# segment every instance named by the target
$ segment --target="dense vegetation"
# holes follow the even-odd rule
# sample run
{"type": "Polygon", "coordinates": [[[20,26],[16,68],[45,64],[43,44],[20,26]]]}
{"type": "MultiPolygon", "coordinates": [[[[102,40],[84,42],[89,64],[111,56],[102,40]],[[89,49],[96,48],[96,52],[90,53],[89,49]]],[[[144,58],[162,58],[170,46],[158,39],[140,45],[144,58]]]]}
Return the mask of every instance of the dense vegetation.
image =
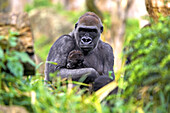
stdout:
{"type": "Polygon", "coordinates": [[[126,46],[125,56],[130,56],[131,60],[131,63],[125,66],[125,73],[123,78],[118,81],[119,85],[121,88],[117,95],[110,96],[100,104],[97,98],[94,94],[84,94],[84,90],[78,91],[78,86],[73,89],[70,89],[70,84],[61,86],[60,84],[61,82],[60,78],[56,78],[54,84],[50,84],[51,88],[44,86],[43,77],[38,74],[34,76],[23,77],[23,67],[20,61],[30,63],[34,65],[25,53],[19,52],[12,49],[11,48],[16,46],[16,39],[17,33],[10,32],[9,38],[0,37],[1,42],[5,40],[8,42],[8,46],[6,46],[5,51],[1,49],[3,46],[1,44],[0,51],[0,72],[0,105],[16,105],[25,106],[29,112],[35,112],[89,112],[136,112],[151,112],[164,113],[168,112],[169,108],[170,98],[170,82],[169,84],[170,74],[169,70],[170,62],[170,42],[168,39],[170,35],[169,31],[170,21],[170,17],[164,18],[162,17],[158,23],[154,24],[150,27],[142,29],[134,34],[129,34],[127,37],[125,46],[126,46]]]}
{"type": "MultiPolygon", "coordinates": [[[[70,80],[68,84],[64,83],[67,81],[56,78],[52,84],[44,85],[44,77],[38,73],[34,76],[24,76],[23,73],[24,70],[21,62],[29,63],[35,65],[30,59],[26,53],[17,51],[13,49],[17,43],[17,37],[18,33],[10,31],[8,37],[4,36],[0,36],[0,105],[15,105],[24,106],[29,112],[46,113],[60,112],[65,113],[65,112],[78,113],[92,113],[99,112],[110,113],[108,112],[115,113],[137,112],[141,113],[145,112],[168,113],[170,110],[169,104],[170,102],[170,81],[169,83],[170,75],[170,39],[169,41],[170,33],[169,31],[170,27],[170,17],[161,17],[158,23],[152,23],[152,27],[147,27],[139,30],[137,21],[130,19],[127,22],[125,46],[125,50],[123,55],[123,59],[130,58],[131,62],[122,69],[123,73],[120,78],[118,73],[115,78],[119,78],[118,82],[119,88],[118,94],[109,96],[104,100],[100,103],[99,99],[100,95],[85,93],[87,89],[79,90],[79,85],[78,85],[72,89],[71,86],[72,81],[70,80]],[[4,41],[7,46],[3,45],[4,41]]],[[[42,47],[41,42],[34,41],[38,52],[39,47],[48,53],[47,47],[51,46],[51,43],[46,46],[42,47]]],[[[35,0],[38,2],[31,6],[28,7],[28,11],[35,7],[39,7],[39,5],[48,2],[45,0],[35,0]]],[[[41,56],[45,59],[46,53],[41,56]]],[[[103,93],[107,92],[107,88],[105,88],[103,93]]],[[[34,67],[38,70],[39,65],[34,67]]],[[[74,22],[75,18],[72,18],[71,21],[74,22]]],[[[113,88],[112,84],[110,84],[110,88],[113,88]]],[[[44,4],[44,6],[49,5],[51,4],[44,4]]],[[[107,23],[109,27],[109,23],[107,20],[106,25],[107,23]]],[[[59,10],[62,7],[58,6],[59,10]]],[[[79,15],[77,12],[75,15],[79,15]]],[[[38,53],[44,53],[43,51],[38,53]]]]}
{"type": "Polygon", "coordinates": [[[125,67],[125,79],[127,86],[123,94],[127,97],[131,97],[131,98],[136,105],[141,106],[144,110],[146,112],[150,111],[151,112],[167,112],[170,108],[169,109],[170,97],[170,85],[169,81],[170,77],[170,39],[169,41],[170,34],[169,30],[170,28],[170,18],[168,17],[164,18],[162,16],[157,24],[152,23],[152,26],[141,29],[139,33],[136,33],[136,35],[132,35],[128,36],[125,42],[125,46],[127,47],[127,52],[126,50],[125,55],[131,58],[131,63],[126,66],[125,67]]]}

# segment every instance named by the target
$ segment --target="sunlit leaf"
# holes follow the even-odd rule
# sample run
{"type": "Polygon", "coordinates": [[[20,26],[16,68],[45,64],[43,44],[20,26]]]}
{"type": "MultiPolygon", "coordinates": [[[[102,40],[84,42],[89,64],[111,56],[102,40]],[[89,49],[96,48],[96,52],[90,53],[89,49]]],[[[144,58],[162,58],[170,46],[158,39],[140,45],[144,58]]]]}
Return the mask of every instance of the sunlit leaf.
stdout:
{"type": "Polygon", "coordinates": [[[46,61],[46,63],[51,63],[49,64],[57,65],[57,63],[52,61],[46,61]]]}
{"type": "Polygon", "coordinates": [[[97,98],[95,101],[95,106],[97,110],[98,113],[102,113],[102,110],[100,102],[97,98]]]}
{"type": "Polygon", "coordinates": [[[114,82],[111,82],[103,87],[97,91],[96,91],[95,95],[98,97],[99,97],[100,102],[101,101],[112,91],[116,88],[117,88],[118,85],[116,81],[112,81],[114,82]]]}
{"type": "Polygon", "coordinates": [[[35,91],[31,91],[31,104],[33,104],[34,106],[36,99],[36,92],[35,91]]]}
{"type": "Polygon", "coordinates": [[[113,73],[112,71],[107,72],[109,73],[109,78],[111,78],[113,80],[112,72],[113,73]]]}
{"type": "Polygon", "coordinates": [[[140,107],[137,108],[138,113],[144,113],[143,109],[140,107]]]}
{"type": "Polygon", "coordinates": [[[81,83],[83,82],[72,81],[73,84],[81,85],[86,86],[91,86],[89,84],[81,83]]]}

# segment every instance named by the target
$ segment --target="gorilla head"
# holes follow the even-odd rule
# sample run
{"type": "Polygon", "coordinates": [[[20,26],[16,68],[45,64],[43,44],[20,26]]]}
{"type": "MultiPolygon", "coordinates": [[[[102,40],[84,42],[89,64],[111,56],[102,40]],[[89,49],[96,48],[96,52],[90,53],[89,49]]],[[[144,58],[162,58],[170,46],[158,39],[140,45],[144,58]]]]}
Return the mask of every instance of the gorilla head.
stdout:
{"type": "Polygon", "coordinates": [[[97,46],[100,36],[100,35],[103,31],[103,27],[102,23],[100,19],[96,14],[91,12],[88,12],[86,13],[80,17],[78,22],[76,23],[75,28],[74,34],[76,41],[77,46],[84,52],[82,53],[87,53],[92,50],[97,46]]]}

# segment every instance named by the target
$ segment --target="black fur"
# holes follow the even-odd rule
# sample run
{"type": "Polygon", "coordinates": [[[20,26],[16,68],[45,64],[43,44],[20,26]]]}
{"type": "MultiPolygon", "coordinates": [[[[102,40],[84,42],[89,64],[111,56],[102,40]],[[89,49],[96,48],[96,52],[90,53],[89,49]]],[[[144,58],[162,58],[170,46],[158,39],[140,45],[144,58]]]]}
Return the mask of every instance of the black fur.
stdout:
{"type": "Polygon", "coordinates": [[[84,57],[84,56],[82,52],[78,50],[74,50],[70,52],[67,59],[67,68],[70,69],[74,69],[72,68],[76,69],[86,67],[83,65],[84,57]]]}
{"type": "MultiPolygon", "coordinates": [[[[101,76],[103,76],[107,77],[109,71],[113,71],[114,59],[112,47],[108,44],[100,40],[100,35],[103,29],[104,28],[101,28],[102,24],[99,18],[95,14],[90,12],[91,13],[87,13],[81,17],[81,23],[77,23],[74,30],[68,35],[64,35],[62,36],[58,39],[56,41],[51,48],[48,55],[47,60],[48,61],[56,62],[59,65],[55,65],[48,63],[46,63],[45,70],[45,80],[49,81],[53,79],[49,76],[49,73],[53,73],[57,71],[59,71],[60,72],[56,75],[62,78],[67,78],[71,76],[72,80],[79,81],[82,76],[86,76],[87,77],[85,81],[83,82],[88,83],[92,83],[96,80],[95,79],[101,76]],[[67,68],[67,64],[69,53],[74,50],[77,50],[82,52],[84,56],[83,63],[86,67],[80,68],[73,68],[69,69],[67,68]],[[88,21],[83,21],[83,19],[87,16],[91,16],[85,19],[87,20],[88,18],[91,19],[90,22],[86,23],[88,21]],[[96,21],[96,18],[98,18],[98,21],[96,21]]],[[[115,77],[113,72],[112,74],[113,78],[115,77]]],[[[102,83],[102,79],[100,79],[101,81],[102,83]]]]}

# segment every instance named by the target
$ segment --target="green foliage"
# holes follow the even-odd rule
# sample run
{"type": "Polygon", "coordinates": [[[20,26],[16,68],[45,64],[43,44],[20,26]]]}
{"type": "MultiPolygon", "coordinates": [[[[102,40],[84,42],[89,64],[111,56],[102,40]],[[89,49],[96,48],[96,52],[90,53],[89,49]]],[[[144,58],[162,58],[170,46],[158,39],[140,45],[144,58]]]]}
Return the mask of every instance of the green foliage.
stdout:
{"type": "Polygon", "coordinates": [[[168,108],[170,101],[170,85],[169,81],[170,77],[170,44],[170,39],[169,41],[170,33],[169,31],[170,27],[170,18],[168,17],[165,18],[161,17],[158,23],[154,25],[153,23],[151,27],[141,29],[141,31],[135,35],[129,35],[126,39],[126,44],[127,50],[125,53],[126,56],[130,56],[131,60],[131,63],[126,66],[125,69],[126,71],[125,78],[128,85],[125,90],[125,96],[128,97],[137,98],[132,101],[135,103],[142,101],[140,105],[145,111],[146,112],[150,111],[150,112],[154,111],[155,112],[167,112],[169,108],[168,108]]]}
{"type": "Polygon", "coordinates": [[[29,100],[30,100],[30,97],[26,97],[25,92],[26,91],[30,90],[30,88],[25,87],[24,81],[22,80],[24,73],[24,68],[22,63],[30,63],[31,65],[35,65],[34,63],[25,52],[21,52],[17,51],[14,49],[17,44],[17,36],[20,35],[16,32],[14,32],[10,31],[8,37],[2,36],[0,36],[0,104],[11,105],[20,105],[27,106],[31,104],[29,100]],[[20,93],[23,91],[24,91],[24,93],[20,93]]]}
{"type": "Polygon", "coordinates": [[[52,5],[50,1],[51,0],[33,0],[33,3],[31,4],[26,5],[25,10],[26,11],[28,12],[35,8],[44,7],[48,7],[52,5]]]}
{"type": "Polygon", "coordinates": [[[128,18],[126,21],[126,32],[125,37],[128,38],[128,36],[133,34],[135,32],[139,31],[139,20],[131,18],[128,18]]]}
{"type": "Polygon", "coordinates": [[[13,32],[11,31],[10,30],[9,35],[6,39],[4,36],[1,36],[0,41],[1,42],[0,45],[0,62],[1,60],[0,67],[0,73],[1,71],[5,73],[5,72],[10,71],[12,75],[16,76],[21,77],[23,76],[24,68],[23,70],[23,65],[22,63],[30,63],[30,64],[35,65],[34,63],[25,52],[20,52],[16,51],[13,49],[17,44],[17,37],[15,37],[19,34],[17,32],[13,32]],[[21,60],[22,62],[21,64],[21,60]],[[5,71],[2,71],[3,70],[5,71]]]}
{"type": "Polygon", "coordinates": [[[105,12],[104,14],[103,12],[104,17],[104,21],[103,22],[104,26],[105,26],[110,29],[112,24],[111,23],[111,15],[109,13],[105,12]]]}

